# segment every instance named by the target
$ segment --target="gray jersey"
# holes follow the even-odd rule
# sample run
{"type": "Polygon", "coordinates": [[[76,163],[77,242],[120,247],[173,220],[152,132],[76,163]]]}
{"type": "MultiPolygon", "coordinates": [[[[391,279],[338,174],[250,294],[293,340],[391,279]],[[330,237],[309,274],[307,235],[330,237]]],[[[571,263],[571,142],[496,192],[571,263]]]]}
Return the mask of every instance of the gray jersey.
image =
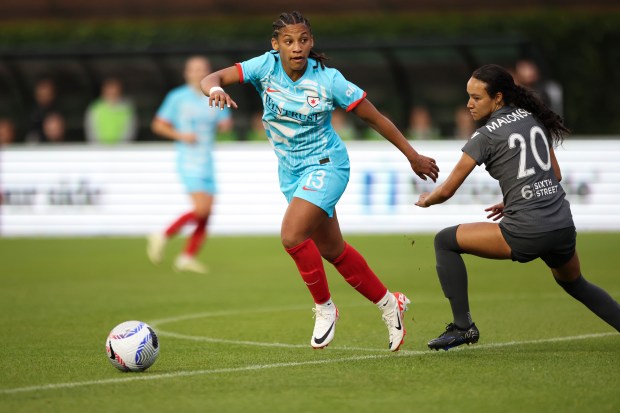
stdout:
{"type": "Polygon", "coordinates": [[[528,111],[508,106],[495,111],[485,125],[478,129],[465,145],[462,150],[474,159],[479,166],[484,163],[490,175],[499,182],[503,196],[504,208],[504,217],[499,225],[516,234],[531,234],[545,232],[574,226],[569,204],[552,168],[547,130],[528,111]]]}

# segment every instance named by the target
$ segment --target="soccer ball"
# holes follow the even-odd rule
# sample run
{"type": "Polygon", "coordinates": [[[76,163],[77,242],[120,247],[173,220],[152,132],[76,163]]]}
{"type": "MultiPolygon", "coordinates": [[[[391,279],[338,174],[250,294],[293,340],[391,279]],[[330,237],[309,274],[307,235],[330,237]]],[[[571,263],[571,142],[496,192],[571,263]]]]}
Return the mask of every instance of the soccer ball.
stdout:
{"type": "Polygon", "coordinates": [[[122,371],[131,371],[135,372],[147,370],[157,359],[159,352],[159,343],[158,338],[154,330],[146,323],[139,321],[126,321],[113,328],[109,334],[106,341],[106,350],[108,358],[112,365],[122,371]]]}

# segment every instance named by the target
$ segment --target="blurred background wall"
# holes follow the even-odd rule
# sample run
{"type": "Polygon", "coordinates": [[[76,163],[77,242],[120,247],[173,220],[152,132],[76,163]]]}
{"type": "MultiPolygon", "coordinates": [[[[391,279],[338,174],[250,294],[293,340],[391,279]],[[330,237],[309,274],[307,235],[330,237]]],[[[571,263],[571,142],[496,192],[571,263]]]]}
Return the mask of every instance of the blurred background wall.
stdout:
{"type": "MultiPolygon", "coordinates": [[[[538,86],[548,86],[551,102],[578,136],[620,136],[620,117],[615,113],[620,104],[620,4],[616,1],[471,1],[441,0],[389,1],[355,0],[296,2],[269,0],[260,1],[178,0],[174,1],[110,0],[103,2],[84,2],[76,0],[25,0],[0,2],[0,120],[12,124],[15,143],[24,142],[28,133],[36,83],[44,77],[54,80],[60,110],[65,118],[66,142],[84,142],[84,118],[86,107],[98,96],[102,82],[109,77],[119,77],[138,114],[138,141],[156,141],[148,126],[166,91],[182,83],[181,71],[184,60],[195,53],[209,55],[215,70],[259,54],[270,49],[271,23],[281,11],[300,10],[312,21],[317,49],[330,56],[329,64],[368,92],[369,99],[413,139],[418,139],[411,125],[417,109],[425,111],[434,132],[420,138],[449,139],[458,137],[459,110],[466,102],[465,84],[472,70],[485,63],[499,63],[514,71],[520,59],[533,62],[539,72],[538,86]]],[[[230,92],[241,106],[235,114],[235,133],[227,138],[233,140],[252,139],[252,117],[261,107],[252,87],[231,87],[230,92]]],[[[350,139],[375,139],[374,135],[355,122],[350,139]]]]}
{"type": "MultiPolygon", "coordinates": [[[[281,11],[301,10],[312,22],[316,49],[329,55],[328,63],[366,91],[370,100],[393,119],[417,149],[438,159],[445,179],[464,140],[472,133],[471,115],[462,111],[468,98],[464,87],[473,70],[483,64],[498,63],[511,70],[518,82],[536,89],[575,132],[557,152],[563,167],[563,186],[568,193],[579,230],[619,230],[618,159],[620,152],[620,69],[620,5],[617,1],[561,1],[351,0],[303,2],[280,1],[110,0],[95,3],[75,0],[7,0],[0,2],[0,236],[144,234],[173,219],[188,203],[175,173],[173,145],[153,135],[148,126],[168,90],[181,84],[184,59],[195,54],[208,55],[215,70],[269,51],[272,23],[281,11]],[[90,145],[87,112],[100,97],[102,88],[118,94],[118,81],[127,100],[134,106],[137,135],[115,146],[90,145]],[[40,120],[46,111],[46,133],[69,145],[41,144],[31,138],[34,120],[40,120]],[[36,102],[55,96],[53,111],[37,109],[36,102]]],[[[454,203],[427,215],[411,213],[418,193],[431,189],[433,184],[414,178],[398,152],[350,115],[342,119],[336,111],[332,121],[348,144],[353,166],[349,186],[339,205],[343,229],[348,232],[409,232],[434,231],[447,225],[479,219],[479,213],[499,196],[497,184],[479,167],[454,203]]],[[[278,191],[273,154],[256,119],[262,107],[254,88],[247,86],[230,86],[227,90],[240,105],[234,113],[235,132],[217,138],[221,141],[263,141],[259,144],[229,143],[217,145],[215,154],[221,175],[212,228],[215,234],[278,233],[285,202],[278,191]],[[250,177],[261,185],[246,185],[250,177]]]]}

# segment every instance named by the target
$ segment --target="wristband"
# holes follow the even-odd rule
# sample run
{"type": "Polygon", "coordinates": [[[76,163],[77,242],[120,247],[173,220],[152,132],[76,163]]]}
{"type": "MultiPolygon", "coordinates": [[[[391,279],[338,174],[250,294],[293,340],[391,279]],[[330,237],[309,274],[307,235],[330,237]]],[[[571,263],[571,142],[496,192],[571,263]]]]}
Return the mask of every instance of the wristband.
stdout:
{"type": "Polygon", "coordinates": [[[218,86],[214,86],[210,88],[209,92],[209,96],[214,92],[219,91],[224,92],[224,89],[222,87],[218,86]]]}

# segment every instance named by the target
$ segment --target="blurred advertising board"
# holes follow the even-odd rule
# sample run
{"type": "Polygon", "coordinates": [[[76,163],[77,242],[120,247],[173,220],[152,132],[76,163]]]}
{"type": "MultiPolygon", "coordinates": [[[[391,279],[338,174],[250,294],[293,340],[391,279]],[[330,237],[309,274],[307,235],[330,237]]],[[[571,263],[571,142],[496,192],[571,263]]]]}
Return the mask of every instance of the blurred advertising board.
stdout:
{"type": "MultiPolygon", "coordinates": [[[[165,143],[102,147],[80,145],[33,147],[22,146],[6,147],[0,151],[0,236],[50,236],[143,235],[163,228],[176,217],[192,207],[177,177],[173,146],[165,143]]],[[[381,141],[359,142],[347,142],[351,161],[351,177],[348,188],[337,206],[338,218],[344,233],[379,233],[402,234],[435,232],[444,227],[464,222],[486,221],[484,208],[501,201],[499,186],[484,170],[484,166],[476,168],[454,197],[444,204],[425,209],[414,206],[419,194],[432,189],[435,184],[421,180],[412,172],[406,159],[390,143],[381,141]]],[[[215,159],[218,176],[218,192],[210,225],[210,234],[278,234],[286,203],[277,183],[277,160],[267,142],[226,143],[216,145],[215,159]]],[[[578,231],[619,231],[620,224],[620,140],[590,140],[570,138],[556,151],[563,173],[563,184],[570,202],[578,231]]],[[[435,158],[441,168],[440,182],[445,179],[460,156],[463,141],[413,141],[413,145],[421,153],[435,158]]]]}

